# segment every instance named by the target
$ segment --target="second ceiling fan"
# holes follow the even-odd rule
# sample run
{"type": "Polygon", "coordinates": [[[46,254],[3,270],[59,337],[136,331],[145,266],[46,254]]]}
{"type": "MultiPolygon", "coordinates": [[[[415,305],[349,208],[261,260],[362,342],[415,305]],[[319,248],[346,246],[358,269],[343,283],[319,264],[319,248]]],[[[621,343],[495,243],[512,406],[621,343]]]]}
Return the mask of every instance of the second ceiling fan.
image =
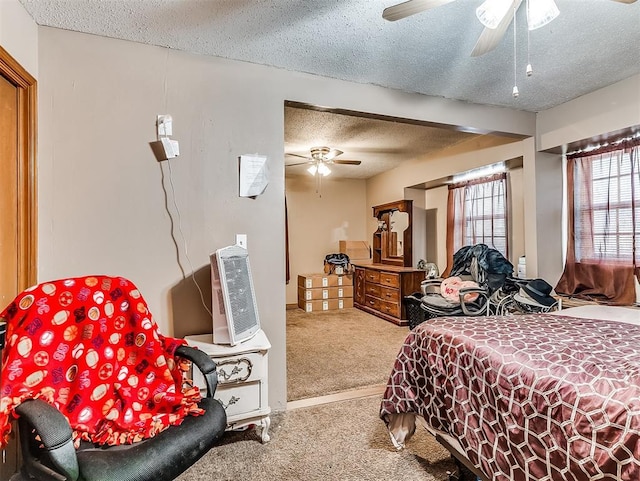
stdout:
{"type": "MultiPolygon", "coordinates": [[[[501,41],[516,12],[524,0],[486,0],[477,8],[476,13],[479,20],[485,26],[470,56],[480,56],[494,49],[501,41]]],[[[385,8],[383,12],[383,18],[390,21],[394,21],[437,7],[450,3],[456,0],[409,0],[402,3],[385,8]]],[[[528,29],[533,30],[549,23],[560,13],[553,0],[526,0],[528,29]]],[[[630,4],[637,0],[611,0],[616,2],[630,4]]]]}
{"type": "Polygon", "coordinates": [[[327,164],[361,165],[361,161],[357,160],[335,159],[344,152],[324,146],[319,147],[312,147],[310,150],[310,156],[305,156],[293,153],[288,153],[285,155],[306,159],[306,161],[292,164],[287,164],[287,167],[306,164],[310,165],[307,170],[313,175],[319,174],[325,176],[331,172],[327,164]]]}

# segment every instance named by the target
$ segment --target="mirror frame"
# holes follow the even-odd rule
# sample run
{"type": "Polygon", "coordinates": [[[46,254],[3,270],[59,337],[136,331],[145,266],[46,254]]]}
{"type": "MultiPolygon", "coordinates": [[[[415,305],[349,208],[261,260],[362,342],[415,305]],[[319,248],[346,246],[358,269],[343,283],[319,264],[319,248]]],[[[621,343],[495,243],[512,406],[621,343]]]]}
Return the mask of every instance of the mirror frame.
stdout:
{"type": "Polygon", "coordinates": [[[382,231],[378,230],[373,235],[374,256],[373,261],[376,263],[408,267],[412,266],[412,200],[401,200],[379,205],[373,207],[373,215],[379,221],[383,221],[388,229],[382,231]],[[388,233],[390,224],[389,220],[391,213],[397,211],[406,212],[408,215],[408,225],[403,234],[403,256],[390,256],[389,237],[388,233]]]}

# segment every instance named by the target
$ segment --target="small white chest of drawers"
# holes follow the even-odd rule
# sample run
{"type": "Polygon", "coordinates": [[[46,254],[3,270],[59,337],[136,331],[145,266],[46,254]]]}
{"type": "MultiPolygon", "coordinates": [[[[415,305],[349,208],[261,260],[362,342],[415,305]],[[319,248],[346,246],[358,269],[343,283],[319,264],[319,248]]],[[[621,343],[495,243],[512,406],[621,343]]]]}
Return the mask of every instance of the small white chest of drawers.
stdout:
{"type": "MultiPolygon", "coordinates": [[[[199,349],[211,357],[217,363],[218,384],[215,396],[224,406],[227,416],[227,430],[234,430],[253,425],[261,426],[261,439],[263,443],[268,442],[270,438],[268,432],[270,424],[270,408],[268,402],[268,351],[271,346],[264,332],[260,330],[250,339],[234,346],[213,343],[211,334],[188,336],[184,338],[188,344],[199,349]]],[[[193,369],[193,382],[205,393],[206,389],[204,378],[198,370],[193,369]]]]}

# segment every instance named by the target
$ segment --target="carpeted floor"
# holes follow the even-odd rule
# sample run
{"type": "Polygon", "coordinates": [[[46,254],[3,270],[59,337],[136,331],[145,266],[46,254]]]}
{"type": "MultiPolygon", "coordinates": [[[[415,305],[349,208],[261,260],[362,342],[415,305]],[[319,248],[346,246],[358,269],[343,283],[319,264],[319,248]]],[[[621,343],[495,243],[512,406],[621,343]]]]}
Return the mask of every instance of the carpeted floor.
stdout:
{"type": "MultiPolygon", "coordinates": [[[[449,454],[424,428],[419,427],[404,451],[396,451],[390,439],[384,422],[378,417],[381,397],[377,395],[290,410],[272,415],[271,441],[263,445],[256,430],[225,433],[224,440],[176,480],[181,481],[237,480],[256,481],[272,480],[285,481],[447,481],[447,472],[456,470],[449,454]]],[[[301,310],[287,310],[287,355],[288,401],[297,400],[386,383],[396,356],[409,328],[398,326],[355,309],[341,311],[306,313],[301,310]]]]}
{"type": "Polygon", "coordinates": [[[309,313],[299,309],[287,310],[287,400],[291,401],[349,390],[356,388],[386,383],[397,354],[405,338],[409,332],[408,327],[401,327],[357,309],[350,309],[309,313]]]}
{"type": "Polygon", "coordinates": [[[404,451],[396,451],[389,438],[384,424],[378,417],[380,397],[376,396],[289,411],[272,416],[271,441],[262,445],[255,430],[226,433],[221,445],[215,447],[191,468],[180,476],[177,481],[205,481],[213,480],[236,481],[240,479],[247,481],[266,481],[270,480],[287,481],[443,481],[447,479],[447,470],[454,471],[454,466],[448,453],[424,429],[418,428],[404,451]]]}

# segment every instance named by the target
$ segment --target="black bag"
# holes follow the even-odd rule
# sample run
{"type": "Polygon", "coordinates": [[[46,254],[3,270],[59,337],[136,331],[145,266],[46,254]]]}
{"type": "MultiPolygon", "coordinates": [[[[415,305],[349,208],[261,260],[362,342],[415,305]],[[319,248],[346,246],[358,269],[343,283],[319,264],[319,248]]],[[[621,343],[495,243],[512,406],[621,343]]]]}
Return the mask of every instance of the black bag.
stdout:
{"type": "Polygon", "coordinates": [[[342,267],[342,273],[345,274],[349,272],[350,266],[350,260],[347,254],[341,253],[335,253],[333,254],[328,254],[325,258],[324,263],[324,267],[325,273],[330,274],[336,272],[336,267],[342,267]]]}

